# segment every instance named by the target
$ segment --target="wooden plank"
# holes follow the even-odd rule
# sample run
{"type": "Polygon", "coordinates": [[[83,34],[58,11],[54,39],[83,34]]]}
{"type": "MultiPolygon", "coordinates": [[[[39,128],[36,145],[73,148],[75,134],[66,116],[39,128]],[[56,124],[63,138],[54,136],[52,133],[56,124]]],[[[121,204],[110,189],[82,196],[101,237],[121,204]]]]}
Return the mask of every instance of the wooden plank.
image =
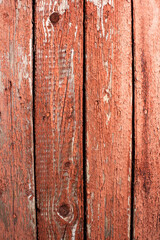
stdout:
{"type": "Polygon", "coordinates": [[[122,0],[110,1],[102,1],[90,0],[86,2],[86,103],[87,121],[86,125],[87,131],[87,235],[88,239],[130,239],[130,199],[131,177],[132,125],[132,87],[131,40],[131,2],[122,0]]]}
{"type": "Polygon", "coordinates": [[[20,0],[14,1],[0,0],[0,14],[1,18],[0,25],[0,105],[0,227],[1,231],[0,236],[1,239],[36,239],[35,203],[34,184],[34,166],[33,151],[32,96],[32,6],[31,1],[20,0]]]}
{"type": "Polygon", "coordinates": [[[147,0],[138,1],[134,1],[134,29],[135,51],[135,178],[134,217],[134,239],[160,239],[160,80],[160,46],[159,42],[160,36],[160,2],[155,0],[151,1],[147,0]]]}
{"type": "Polygon", "coordinates": [[[38,220],[38,235],[39,239],[83,239],[83,170],[82,147],[82,97],[83,73],[83,1],[64,0],[62,1],[37,0],[36,11],[36,69],[35,92],[35,124],[36,146],[36,169],[38,220]]]}

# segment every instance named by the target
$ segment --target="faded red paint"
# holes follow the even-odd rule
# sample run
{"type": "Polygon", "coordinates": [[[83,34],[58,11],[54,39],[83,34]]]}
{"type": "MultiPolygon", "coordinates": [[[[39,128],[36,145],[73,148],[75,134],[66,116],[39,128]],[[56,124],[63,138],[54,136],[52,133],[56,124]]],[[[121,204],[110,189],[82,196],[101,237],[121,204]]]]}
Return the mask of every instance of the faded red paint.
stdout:
{"type": "Polygon", "coordinates": [[[33,151],[32,96],[32,6],[31,1],[24,1],[26,0],[16,1],[13,0],[9,1],[2,0],[4,1],[0,1],[0,14],[1,18],[0,25],[0,239],[36,239],[35,201],[34,186],[34,168],[33,151]]]}
{"type": "Polygon", "coordinates": [[[135,159],[134,212],[133,239],[160,239],[160,217],[159,213],[160,179],[159,175],[160,137],[160,95],[159,91],[160,65],[160,30],[160,4],[158,0],[149,1],[141,0],[133,1],[134,25],[134,43],[131,43],[131,2],[122,0],[109,1],[86,0],[85,7],[85,42],[83,46],[83,1],[63,0],[57,1],[37,0],[35,8],[35,38],[36,44],[35,89],[35,138],[37,209],[37,224],[35,210],[34,175],[32,106],[33,108],[32,51],[32,2],[22,0],[12,1],[0,0],[0,13],[1,17],[0,28],[0,158],[0,239],[36,239],[36,223],[38,232],[38,239],[84,239],[83,163],[82,140],[82,114],[83,76],[86,82],[86,118],[86,176],[87,210],[86,217],[87,239],[130,239],[131,179],[132,137],[132,72],[131,45],[134,44],[135,94],[135,159]],[[83,56],[86,52],[86,76],[83,75],[83,56]]]}
{"type": "Polygon", "coordinates": [[[159,172],[160,166],[160,106],[159,80],[160,78],[160,43],[159,45],[160,33],[159,29],[160,23],[160,2],[155,0],[151,1],[141,0],[143,1],[134,1],[134,21],[135,67],[135,186],[134,209],[134,239],[160,239],[160,176],[159,172]]]}
{"type": "Polygon", "coordinates": [[[130,203],[131,173],[132,119],[132,83],[131,50],[131,5],[130,1],[109,1],[105,5],[105,1],[101,1],[100,5],[96,6],[97,1],[91,0],[86,2],[86,97],[87,105],[86,114],[87,142],[86,146],[87,160],[87,239],[130,239],[130,203]]]}
{"type": "Polygon", "coordinates": [[[38,226],[38,235],[39,239],[83,239],[83,169],[82,146],[82,96],[83,74],[83,1],[65,1],[61,1],[57,4],[48,0],[44,1],[38,0],[36,8],[36,68],[35,91],[35,124],[36,146],[36,180],[38,215],[37,214],[38,226]]]}

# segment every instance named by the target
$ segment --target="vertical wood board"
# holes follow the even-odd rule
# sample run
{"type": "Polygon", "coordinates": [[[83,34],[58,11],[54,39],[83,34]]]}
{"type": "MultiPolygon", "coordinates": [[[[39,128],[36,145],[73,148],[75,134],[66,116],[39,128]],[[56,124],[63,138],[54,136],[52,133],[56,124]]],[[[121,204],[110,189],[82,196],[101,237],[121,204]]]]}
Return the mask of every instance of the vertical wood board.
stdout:
{"type": "Polygon", "coordinates": [[[35,199],[34,186],[34,170],[33,147],[33,134],[32,111],[32,25],[32,6],[31,1],[20,0],[16,1],[10,0],[11,1],[1,0],[0,3],[0,14],[1,18],[0,25],[0,105],[0,230],[0,239],[36,239],[35,199]]]}
{"type": "Polygon", "coordinates": [[[62,1],[36,0],[36,68],[35,91],[35,121],[36,153],[36,171],[38,219],[38,235],[39,239],[83,239],[83,169],[82,146],[82,97],[83,75],[83,1],[75,0],[62,1]]]}
{"type": "Polygon", "coordinates": [[[156,0],[151,1],[147,0],[138,1],[133,1],[134,5],[134,42],[135,46],[134,50],[135,58],[135,185],[134,208],[134,239],[160,239],[160,46],[159,42],[160,36],[160,2],[156,0]]]}
{"type": "Polygon", "coordinates": [[[132,72],[131,39],[131,2],[119,0],[113,1],[102,1],[86,0],[86,14],[85,18],[86,34],[86,111],[86,136],[87,140],[86,149],[87,160],[86,164],[87,186],[87,239],[130,239],[130,207],[131,171],[132,137],[132,72]]]}

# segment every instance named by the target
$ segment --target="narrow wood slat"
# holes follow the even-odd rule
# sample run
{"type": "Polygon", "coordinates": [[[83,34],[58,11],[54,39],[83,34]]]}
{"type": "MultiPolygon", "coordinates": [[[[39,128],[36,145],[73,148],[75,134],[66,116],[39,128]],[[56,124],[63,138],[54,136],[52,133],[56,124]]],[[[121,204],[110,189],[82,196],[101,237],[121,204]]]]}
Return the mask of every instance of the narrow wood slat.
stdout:
{"type": "Polygon", "coordinates": [[[32,106],[32,6],[31,1],[20,0],[16,1],[12,0],[0,0],[0,14],[1,18],[0,25],[0,239],[36,239],[35,201],[34,186],[34,170],[33,147],[33,141],[32,106]]]}
{"type": "Polygon", "coordinates": [[[110,1],[104,1],[86,0],[86,108],[87,148],[87,229],[87,235],[88,239],[130,239],[130,198],[131,178],[132,126],[132,87],[131,40],[131,2],[122,0],[110,1]]]}
{"type": "Polygon", "coordinates": [[[36,0],[36,68],[35,91],[35,127],[36,149],[36,180],[38,216],[38,235],[39,239],[83,239],[83,170],[82,147],[82,96],[83,74],[83,1],[71,0],[51,1],[36,0]]]}
{"type": "Polygon", "coordinates": [[[160,2],[156,0],[151,1],[147,0],[138,0],[134,1],[134,31],[135,53],[135,185],[134,208],[134,239],[160,239],[160,41],[160,2]]]}

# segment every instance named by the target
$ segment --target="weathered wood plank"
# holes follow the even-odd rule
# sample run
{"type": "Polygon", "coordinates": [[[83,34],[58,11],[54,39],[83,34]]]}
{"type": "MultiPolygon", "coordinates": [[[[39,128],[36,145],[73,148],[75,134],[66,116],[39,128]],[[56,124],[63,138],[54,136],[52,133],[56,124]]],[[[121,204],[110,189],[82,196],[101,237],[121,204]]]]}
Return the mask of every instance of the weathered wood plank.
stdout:
{"type": "Polygon", "coordinates": [[[83,73],[83,1],[72,0],[50,1],[37,0],[36,11],[36,69],[35,92],[35,123],[36,145],[36,173],[37,191],[38,221],[38,235],[39,239],[83,239],[83,170],[82,147],[82,97],[83,73]]]}
{"type": "Polygon", "coordinates": [[[31,1],[20,0],[16,1],[12,0],[0,0],[0,14],[1,18],[0,25],[0,239],[36,239],[36,233],[35,206],[34,187],[34,170],[33,147],[33,141],[32,106],[32,6],[31,1]]]}
{"type": "Polygon", "coordinates": [[[135,51],[135,178],[134,217],[134,239],[160,239],[160,79],[160,42],[159,44],[160,36],[160,1],[155,0],[151,1],[147,0],[138,1],[134,1],[134,29],[135,51]]]}
{"type": "Polygon", "coordinates": [[[87,121],[86,125],[87,131],[87,235],[88,239],[130,239],[130,189],[132,140],[132,81],[131,46],[131,5],[130,1],[118,0],[114,1],[86,0],[86,103],[87,121]]]}

